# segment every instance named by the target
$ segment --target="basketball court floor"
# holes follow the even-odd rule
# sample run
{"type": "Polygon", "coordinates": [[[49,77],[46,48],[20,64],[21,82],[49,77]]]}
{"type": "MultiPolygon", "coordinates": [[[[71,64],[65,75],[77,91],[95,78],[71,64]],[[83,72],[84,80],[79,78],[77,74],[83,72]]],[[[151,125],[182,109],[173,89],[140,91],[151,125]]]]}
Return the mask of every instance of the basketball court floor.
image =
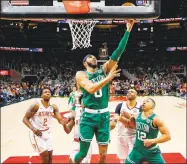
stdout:
{"type": "MultiPolygon", "coordinates": [[[[39,162],[39,158],[33,151],[29,138],[29,129],[23,124],[22,120],[27,108],[36,100],[34,99],[29,100],[18,103],[1,108],[1,163],[35,163],[39,162]]],[[[152,98],[156,101],[155,113],[159,115],[163,119],[167,125],[171,133],[171,140],[166,143],[160,144],[160,148],[167,163],[186,163],[186,100],[174,97],[170,97],[166,96],[162,97],[157,96],[152,98]]],[[[71,151],[71,145],[73,137],[73,133],[67,134],[64,131],[61,125],[55,120],[53,122],[53,134],[54,158],[53,162],[58,163],[68,163],[68,156],[71,151]]],[[[108,153],[109,154],[107,159],[108,163],[119,162],[116,158],[116,151],[117,153],[116,143],[117,129],[114,129],[111,133],[111,142],[109,146],[108,153]]],[[[67,112],[67,98],[52,98],[51,102],[56,104],[59,108],[61,113],[67,112]]],[[[114,98],[110,101],[109,106],[113,113],[116,105],[122,100],[114,98]]],[[[93,142],[93,154],[99,154],[98,153],[98,148],[94,137],[93,142]]],[[[97,162],[97,156],[95,155],[92,158],[92,162],[97,162]]],[[[140,97],[139,99],[141,102],[144,98],[140,97]]]]}

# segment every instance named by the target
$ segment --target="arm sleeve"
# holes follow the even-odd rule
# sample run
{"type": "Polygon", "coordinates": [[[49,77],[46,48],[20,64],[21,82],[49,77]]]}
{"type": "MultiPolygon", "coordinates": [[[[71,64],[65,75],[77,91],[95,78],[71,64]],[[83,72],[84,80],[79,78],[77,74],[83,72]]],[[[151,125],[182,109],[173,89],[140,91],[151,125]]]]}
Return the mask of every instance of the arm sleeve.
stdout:
{"type": "Polygon", "coordinates": [[[118,61],[123,53],[126,47],[130,33],[129,31],[126,31],[117,48],[113,53],[110,58],[115,61],[118,61]]]}
{"type": "Polygon", "coordinates": [[[122,103],[119,103],[116,107],[115,112],[116,114],[120,115],[121,107],[122,107],[122,103]]]}

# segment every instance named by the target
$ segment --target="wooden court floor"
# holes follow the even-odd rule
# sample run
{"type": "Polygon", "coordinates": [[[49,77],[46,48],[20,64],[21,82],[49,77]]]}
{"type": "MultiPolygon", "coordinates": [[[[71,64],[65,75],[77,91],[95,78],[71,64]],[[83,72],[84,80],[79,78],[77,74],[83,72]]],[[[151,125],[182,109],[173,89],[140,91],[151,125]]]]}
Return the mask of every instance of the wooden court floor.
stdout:
{"type": "MultiPolygon", "coordinates": [[[[27,109],[35,100],[35,99],[28,100],[1,108],[1,163],[10,157],[15,156],[28,156],[33,155],[33,149],[30,143],[29,137],[28,128],[23,124],[22,119],[27,109]]],[[[161,97],[155,96],[157,97],[152,97],[156,102],[155,113],[159,115],[165,122],[170,130],[172,139],[166,143],[160,144],[161,151],[164,153],[181,153],[186,159],[186,100],[174,97],[166,97],[168,96],[161,97]]],[[[62,126],[58,124],[58,123],[55,119],[53,122],[53,137],[54,155],[69,155],[71,150],[71,145],[73,137],[73,133],[67,135],[63,130],[62,126]]],[[[52,98],[51,102],[56,104],[59,108],[61,113],[67,111],[67,98],[52,98]]],[[[117,129],[114,129],[111,133],[111,142],[108,150],[108,154],[116,154],[116,143],[117,129]]],[[[109,105],[111,112],[114,112],[116,105],[121,101],[116,101],[114,102],[110,102],[109,105]]],[[[93,154],[97,154],[98,150],[97,145],[94,137],[93,142],[93,154]]],[[[146,97],[139,97],[138,100],[142,101],[146,97]]]]}

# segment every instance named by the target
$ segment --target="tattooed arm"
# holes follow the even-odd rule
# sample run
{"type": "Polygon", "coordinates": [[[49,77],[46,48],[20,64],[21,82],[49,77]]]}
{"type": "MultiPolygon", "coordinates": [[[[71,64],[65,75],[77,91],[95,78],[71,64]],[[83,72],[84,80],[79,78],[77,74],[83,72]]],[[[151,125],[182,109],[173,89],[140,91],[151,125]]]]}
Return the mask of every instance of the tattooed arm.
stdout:
{"type": "Polygon", "coordinates": [[[30,118],[32,118],[36,112],[37,112],[39,108],[39,104],[37,102],[33,104],[28,108],[28,109],[24,117],[23,118],[23,122],[27,127],[33,131],[33,133],[34,133],[38,136],[42,136],[42,135],[41,131],[40,131],[34,127],[32,125],[30,121],[30,118]]]}
{"type": "Polygon", "coordinates": [[[54,110],[54,115],[57,120],[59,123],[60,124],[65,125],[66,124],[68,120],[67,119],[63,119],[60,114],[59,111],[58,107],[54,104],[52,105],[54,110]]]}

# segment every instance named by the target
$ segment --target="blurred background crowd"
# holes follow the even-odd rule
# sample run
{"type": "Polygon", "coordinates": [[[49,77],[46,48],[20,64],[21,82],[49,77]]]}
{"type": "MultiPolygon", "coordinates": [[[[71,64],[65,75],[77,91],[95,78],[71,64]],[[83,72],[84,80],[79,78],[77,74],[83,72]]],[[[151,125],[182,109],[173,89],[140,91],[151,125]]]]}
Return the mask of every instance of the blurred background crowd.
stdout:
{"type": "MultiPolygon", "coordinates": [[[[0,105],[2,106],[26,100],[35,97],[39,97],[41,89],[45,86],[49,86],[52,92],[52,96],[68,97],[75,85],[75,75],[77,70],[84,70],[82,62],[83,58],[88,54],[92,54],[97,57],[99,67],[110,57],[117,47],[126,30],[126,23],[124,20],[114,21],[101,20],[97,23],[92,32],[90,37],[92,47],[89,48],[72,50],[72,39],[70,27],[65,20],[52,20],[54,21],[40,19],[34,20],[24,20],[1,20],[0,25],[0,105]]],[[[171,0],[161,1],[161,14],[158,19],[140,20],[136,20],[128,41],[125,51],[120,59],[119,66],[121,73],[120,77],[114,79],[110,84],[110,96],[125,96],[129,88],[135,88],[140,96],[152,95],[157,96],[175,96],[186,99],[186,85],[187,37],[187,4],[186,0],[178,0],[171,2],[171,0]]],[[[129,2],[137,5],[141,0],[108,0],[107,2],[114,7],[114,3],[120,7],[125,2],[129,2]]],[[[23,1],[18,1],[16,5],[31,5],[29,4],[22,4],[23,1]]],[[[45,6],[43,1],[32,1],[32,3],[40,3],[45,6]]],[[[45,0],[51,3],[51,0],[45,0]]]]}
{"type": "MultiPolygon", "coordinates": [[[[52,92],[52,96],[57,97],[68,97],[71,92],[72,92],[72,88],[76,85],[75,81],[75,77],[76,71],[84,69],[82,63],[81,58],[79,61],[67,58],[63,56],[63,58],[57,58],[57,56],[53,56],[53,61],[47,58],[43,58],[39,57],[37,53],[27,56],[24,61],[25,54],[19,56],[19,60],[16,60],[14,56],[16,54],[6,53],[6,62],[4,59],[4,65],[0,70],[9,70],[11,67],[14,68],[15,72],[19,74],[21,78],[12,78],[9,76],[1,76],[0,92],[1,106],[2,106],[22,101],[32,98],[40,96],[40,92],[43,87],[46,86],[50,87],[52,92]]],[[[142,54],[141,56],[137,54],[130,54],[124,53],[124,54],[120,61],[119,66],[122,69],[120,77],[114,79],[110,84],[110,96],[125,96],[128,89],[133,88],[137,90],[139,96],[145,96],[149,95],[154,96],[167,96],[171,95],[186,99],[186,70],[185,63],[187,58],[181,58],[180,53],[176,58],[176,54],[172,55],[173,63],[170,59],[172,54],[163,56],[163,54],[152,55],[151,58],[149,53],[142,54]]],[[[98,62],[99,67],[102,63],[98,62]]]]}

